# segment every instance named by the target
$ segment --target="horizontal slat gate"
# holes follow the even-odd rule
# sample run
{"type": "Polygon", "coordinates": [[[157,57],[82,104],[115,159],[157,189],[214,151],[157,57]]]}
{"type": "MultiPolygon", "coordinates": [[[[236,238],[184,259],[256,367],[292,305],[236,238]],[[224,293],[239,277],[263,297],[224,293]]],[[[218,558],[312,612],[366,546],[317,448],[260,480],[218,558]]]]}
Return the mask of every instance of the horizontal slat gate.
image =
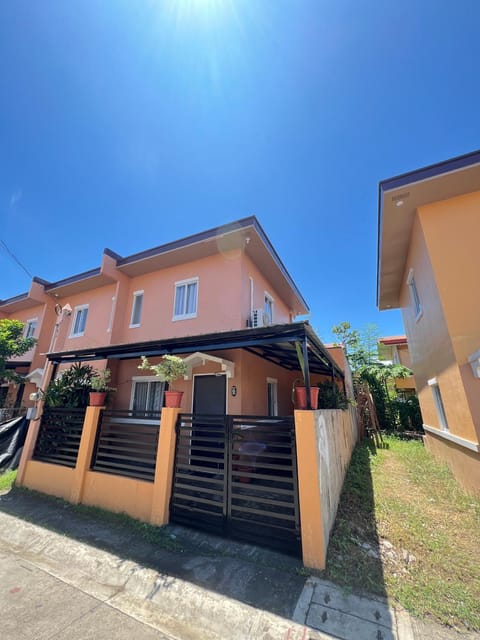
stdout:
{"type": "Polygon", "coordinates": [[[92,457],[91,470],[150,481],[154,481],[160,422],[160,412],[144,412],[118,411],[103,411],[99,423],[96,440],[92,457]]]}
{"type": "Polygon", "coordinates": [[[32,459],[74,468],[76,464],[86,409],[44,408],[32,459]]]}
{"type": "Polygon", "coordinates": [[[232,536],[255,543],[266,545],[296,554],[301,553],[294,423],[291,417],[268,418],[262,417],[232,416],[230,424],[230,454],[231,458],[230,485],[228,495],[228,520],[227,525],[232,536]]]}
{"type": "Polygon", "coordinates": [[[225,416],[203,416],[188,414],[179,415],[176,428],[177,434],[173,489],[171,503],[171,518],[178,523],[197,527],[222,535],[224,531],[224,518],[227,502],[226,488],[228,455],[226,444],[225,416]]]}
{"type": "Polygon", "coordinates": [[[178,418],[175,466],[171,506],[172,521],[258,544],[276,548],[295,554],[300,553],[300,533],[294,425],[292,418],[271,418],[252,416],[207,416],[184,414],[178,418]]]}

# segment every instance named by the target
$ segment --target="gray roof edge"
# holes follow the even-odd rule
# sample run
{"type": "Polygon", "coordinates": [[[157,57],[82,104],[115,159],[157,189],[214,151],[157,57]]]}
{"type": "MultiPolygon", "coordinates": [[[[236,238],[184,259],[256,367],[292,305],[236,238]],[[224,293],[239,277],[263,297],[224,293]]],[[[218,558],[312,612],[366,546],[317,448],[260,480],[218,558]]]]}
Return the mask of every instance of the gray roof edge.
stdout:
{"type": "Polygon", "coordinates": [[[246,228],[250,226],[254,226],[256,219],[253,215],[230,223],[209,229],[205,231],[190,235],[180,239],[126,256],[118,260],[118,266],[122,266],[158,255],[170,251],[213,238],[220,235],[234,231],[240,228],[246,228]]]}
{"type": "Polygon", "coordinates": [[[420,181],[435,177],[472,166],[480,163],[480,150],[476,150],[472,152],[451,158],[447,160],[436,163],[383,180],[379,182],[379,193],[381,194],[387,191],[420,181]]]}
{"type": "Polygon", "coordinates": [[[70,284],[93,277],[101,273],[101,269],[102,268],[99,267],[71,276],[55,282],[49,283],[46,287],[45,285],[45,290],[48,291],[70,284]]]}
{"type": "Polygon", "coordinates": [[[295,294],[308,312],[311,311],[307,303],[287,269],[273,246],[264,230],[256,217],[253,217],[254,222],[254,226],[275,262],[295,294]]]}
{"type": "Polygon", "coordinates": [[[153,257],[160,254],[194,244],[240,229],[245,229],[249,227],[253,227],[259,235],[267,250],[271,255],[280,271],[290,287],[306,310],[310,310],[308,305],[293,279],[286,268],[258,220],[255,216],[249,216],[190,236],[145,250],[117,260],[117,266],[122,266],[153,257]]]}
{"type": "Polygon", "coordinates": [[[24,292],[26,293],[19,294],[16,296],[11,297],[3,300],[0,300],[0,306],[8,305],[9,304],[25,299],[27,299],[29,295],[29,292],[24,292]]]}

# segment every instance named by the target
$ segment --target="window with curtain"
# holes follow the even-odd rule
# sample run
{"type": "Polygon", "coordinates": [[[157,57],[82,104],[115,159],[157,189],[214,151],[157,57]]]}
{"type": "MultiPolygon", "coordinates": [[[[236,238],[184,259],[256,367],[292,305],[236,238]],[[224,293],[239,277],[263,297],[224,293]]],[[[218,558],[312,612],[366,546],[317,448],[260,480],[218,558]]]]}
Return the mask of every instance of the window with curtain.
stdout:
{"type": "Polygon", "coordinates": [[[196,317],[197,313],[198,289],[198,278],[197,278],[186,281],[176,282],[175,287],[174,320],[181,319],[192,318],[196,317]]]}
{"type": "Polygon", "coordinates": [[[155,380],[137,381],[133,381],[133,387],[131,407],[132,411],[149,411],[160,412],[162,408],[165,383],[156,379],[155,380]]]}

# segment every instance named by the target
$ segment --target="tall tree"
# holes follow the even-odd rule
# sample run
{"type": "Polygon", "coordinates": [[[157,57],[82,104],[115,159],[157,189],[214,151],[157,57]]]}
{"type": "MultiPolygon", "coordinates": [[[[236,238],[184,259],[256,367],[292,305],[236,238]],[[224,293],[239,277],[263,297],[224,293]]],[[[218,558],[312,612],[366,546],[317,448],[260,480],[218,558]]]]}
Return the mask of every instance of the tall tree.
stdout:
{"type": "Polygon", "coordinates": [[[31,349],[37,341],[33,338],[25,338],[23,334],[24,330],[24,325],[21,321],[12,319],[0,319],[0,381],[3,380],[17,382],[21,378],[11,369],[7,369],[7,362],[15,357],[21,356],[31,349]]]}
{"type": "MultiPolygon", "coordinates": [[[[378,341],[380,334],[376,325],[368,324],[361,330],[353,329],[350,323],[345,321],[332,327],[332,333],[337,336],[346,349],[346,354],[355,379],[367,382],[374,400],[379,421],[382,427],[389,430],[396,430],[400,425],[400,410],[406,408],[399,402],[395,387],[394,380],[412,375],[410,369],[399,364],[381,362],[378,358],[378,341]]],[[[415,415],[419,413],[417,402],[411,410],[415,415]]],[[[417,426],[421,426],[421,421],[417,426]]]]}

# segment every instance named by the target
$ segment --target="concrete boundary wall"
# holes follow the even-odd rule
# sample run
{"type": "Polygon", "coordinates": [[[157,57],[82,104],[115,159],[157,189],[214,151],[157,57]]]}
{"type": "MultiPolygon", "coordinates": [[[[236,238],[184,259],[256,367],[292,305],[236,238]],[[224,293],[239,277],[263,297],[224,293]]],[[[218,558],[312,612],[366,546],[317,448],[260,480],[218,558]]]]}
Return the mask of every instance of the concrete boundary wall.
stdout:
{"type": "Polygon", "coordinates": [[[76,465],[73,469],[59,465],[33,460],[29,458],[25,459],[23,477],[17,479],[18,485],[62,498],[75,504],[81,503],[127,514],[142,521],[162,525],[168,523],[171,486],[171,478],[173,473],[175,442],[175,425],[180,409],[164,408],[161,415],[159,442],[154,483],[110,474],[91,471],[90,464],[101,411],[100,407],[87,407],[76,465]]]}
{"type": "Polygon", "coordinates": [[[357,427],[353,408],[345,411],[339,410],[323,410],[315,412],[315,427],[319,458],[318,473],[318,479],[320,490],[324,539],[327,541],[334,523],[346,472],[348,467],[353,449],[357,441],[357,427]]]}
{"type": "Polygon", "coordinates": [[[353,449],[358,439],[358,430],[355,409],[351,407],[345,411],[337,410],[295,411],[295,417],[299,495],[303,559],[305,566],[324,570],[330,532],[334,523],[345,476],[353,449]]]}

